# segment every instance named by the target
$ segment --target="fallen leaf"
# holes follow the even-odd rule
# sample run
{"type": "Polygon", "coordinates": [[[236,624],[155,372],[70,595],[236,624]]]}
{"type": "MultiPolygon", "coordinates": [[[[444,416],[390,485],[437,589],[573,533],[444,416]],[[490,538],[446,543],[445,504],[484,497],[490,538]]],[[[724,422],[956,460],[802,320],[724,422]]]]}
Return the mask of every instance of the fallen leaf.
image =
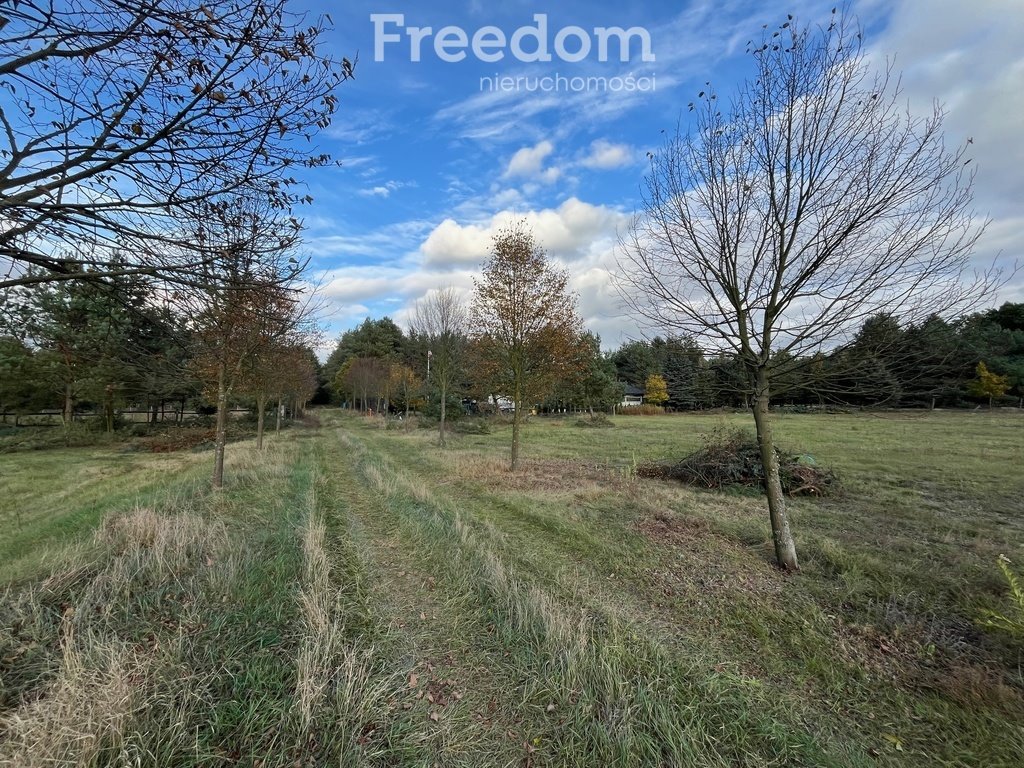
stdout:
{"type": "Polygon", "coordinates": [[[903,751],[902,741],[896,736],[892,734],[882,734],[883,738],[884,738],[892,744],[897,751],[903,751]]]}
{"type": "Polygon", "coordinates": [[[554,703],[549,703],[546,708],[546,711],[550,713],[551,712],[555,711],[556,707],[554,703]]]}
{"type": "Polygon", "coordinates": [[[429,717],[432,721],[437,722],[439,721],[440,717],[440,715],[435,711],[430,713],[429,717]]]}
{"type": "Polygon", "coordinates": [[[409,678],[408,684],[410,688],[416,688],[418,685],[418,675],[415,673],[410,673],[409,678]]]}

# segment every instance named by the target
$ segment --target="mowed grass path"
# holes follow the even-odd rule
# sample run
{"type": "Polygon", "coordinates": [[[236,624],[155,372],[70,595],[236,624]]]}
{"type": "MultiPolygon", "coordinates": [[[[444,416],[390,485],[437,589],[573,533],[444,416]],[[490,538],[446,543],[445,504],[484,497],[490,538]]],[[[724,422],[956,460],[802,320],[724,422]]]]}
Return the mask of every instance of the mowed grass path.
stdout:
{"type": "MultiPolygon", "coordinates": [[[[47,489],[34,501],[30,482],[19,480],[23,559],[46,541],[87,541],[59,563],[34,563],[55,573],[36,583],[24,562],[0,610],[0,764],[288,765],[1017,765],[1024,750],[1024,696],[1020,645],[977,628],[981,608],[1008,608],[995,560],[1000,552],[1024,563],[1024,419],[1014,413],[781,416],[780,440],[840,470],[848,492],[840,499],[792,501],[794,527],[805,570],[794,577],[773,569],[766,512],[755,494],[707,492],[631,477],[636,460],[683,455],[709,430],[748,423],[742,414],[618,419],[610,429],[579,428],[573,420],[534,419],[526,430],[524,471],[506,472],[508,430],[456,437],[442,450],[427,430],[384,430],[381,422],[324,411],[321,426],[284,435],[261,455],[244,443],[229,448],[229,487],[219,495],[202,489],[208,456],[187,455],[169,487],[140,456],[108,494],[86,487],[76,506],[47,489]],[[93,538],[85,532],[106,512],[106,521],[93,538]]],[[[76,454],[79,479],[110,470],[113,455],[76,454]]],[[[17,469],[24,479],[46,467],[35,453],[17,469]]]]}

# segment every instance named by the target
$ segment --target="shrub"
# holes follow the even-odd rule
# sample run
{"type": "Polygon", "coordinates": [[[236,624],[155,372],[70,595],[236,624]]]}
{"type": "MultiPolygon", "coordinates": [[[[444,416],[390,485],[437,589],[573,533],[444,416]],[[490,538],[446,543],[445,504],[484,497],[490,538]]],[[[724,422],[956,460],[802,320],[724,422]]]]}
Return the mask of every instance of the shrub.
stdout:
{"type": "MultiPolygon", "coordinates": [[[[729,432],[717,431],[705,436],[702,448],[678,461],[645,462],[636,468],[636,474],[641,477],[677,480],[686,484],[707,488],[720,488],[730,486],[763,487],[764,476],[759,447],[754,436],[742,430],[729,432]]],[[[799,453],[784,452],[777,449],[783,491],[791,495],[831,496],[840,491],[839,479],[832,469],[819,467],[811,455],[799,453]]]]}
{"type": "Polygon", "coordinates": [[[1006,632],[1019,640],[1024,640],[1024,589],[1010,566],[1010,560],[1004,555],[1000,555],[997,563],[1007,582],[1011,600],[1011,609],[1008,615],[986,609],[980,622],[982,626],[1006,632]]]}
{"type": "Polygon", "coordinates": [[[587,418],[580,418],[575,421],[575,426],[586,428],[609,428],[614,426],[612,421],[604,413],[596,413],[587,418]]]}

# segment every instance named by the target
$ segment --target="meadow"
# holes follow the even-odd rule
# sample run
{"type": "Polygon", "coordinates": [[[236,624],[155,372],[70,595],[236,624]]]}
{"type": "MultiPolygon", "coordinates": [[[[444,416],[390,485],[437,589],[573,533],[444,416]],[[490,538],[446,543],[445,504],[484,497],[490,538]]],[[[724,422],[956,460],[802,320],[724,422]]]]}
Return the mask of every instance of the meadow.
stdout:
{"type": "Polygon", "coordinates": [[[432,431],[325,410],[317,422],[272,437],[263,453],[245,441],[229,446],[226,489],[208,490],[210,452],[120,453],[114,448],[67,448],[0,455],[0,580],[8,586],[0,599],[0,765],[319,765],[442,766],[1018,765],[1024,750],[1024,649],[1019,638],[981,625],[985,610],[1013,613],[998,555],[1024,566],[1024,415],[1014,411],[777,414],[778,441],[839,472],[844,492],[833,498],[792,498],[791,515],[803,571],[789,575],[774,568],[765,502],[751,490],[703,490],[634,476],[637,463],[692,452],[711,434],[750,424],[745,413],[613,418],[610,428],[581,427],[575,417],[531,419],[524,433],[523,470],[507,472],[508,428],[496,424],[487,434],[456,434],[443,450],[432,431]]]}

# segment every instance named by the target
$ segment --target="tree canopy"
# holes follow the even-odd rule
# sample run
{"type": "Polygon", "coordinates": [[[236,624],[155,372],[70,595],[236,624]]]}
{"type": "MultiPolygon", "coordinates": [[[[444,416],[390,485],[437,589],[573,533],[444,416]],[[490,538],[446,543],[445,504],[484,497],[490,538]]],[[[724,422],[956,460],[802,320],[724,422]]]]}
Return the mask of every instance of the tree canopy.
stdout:
{"type": "Polygon", "coordinates": [[[290,12],[287,0],[181,0],[171,3],[154,0],[23,0],[5,5],[0,36],[0,200],[0,288],[32,282],[138,274],[193,284],[199,267],[219,258],[215,246],[183,236],[182,226],[207,216],[228,197],[256,194],[267,201],[282,230],[298,224],[290,210],[308,198],[300,188],[299,170],[331,161],[307,141],[329,124],[337,103],[334,87],[353,73],[346,59],[340,64],[324,51],[325,22],[290,12]]]}

